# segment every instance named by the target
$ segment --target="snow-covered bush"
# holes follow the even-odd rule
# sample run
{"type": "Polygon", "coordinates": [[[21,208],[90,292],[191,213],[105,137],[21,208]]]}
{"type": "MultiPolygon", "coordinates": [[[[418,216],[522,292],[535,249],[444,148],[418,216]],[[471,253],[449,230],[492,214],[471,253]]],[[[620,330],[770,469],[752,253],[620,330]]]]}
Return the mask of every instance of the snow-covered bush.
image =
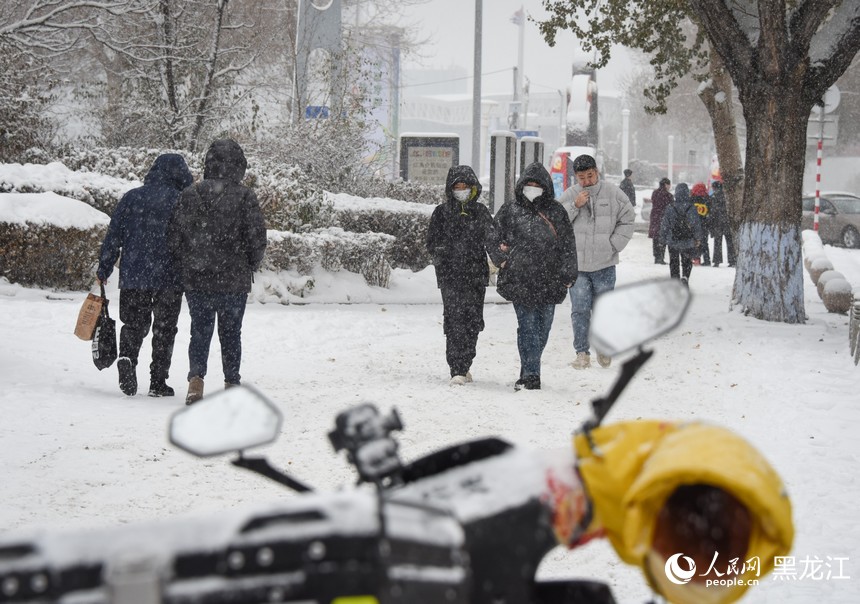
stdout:
{"type": "Polygon", "coordinates": [[[0,194],[0,274],[11,282],[29,286],[76,291],[87,290],[93,285],[100,247],[109,221],[107,216],[78,201],[49,193],[36,194],[0,194]]]}
{"type": "Polygon", "coordinates": [[[378,233],[349,233],[339,228],[333,227],[307,233],[296,233],[284,231],[267,231],[268,243],[262,268],[274,271],[296,270],[300,275],[310,275],[316,265],[330,272],[336,272],[342,269],[363,275],[368,284],[387,288],[389,282],[391,267],[387,260],[395,240],[394,236],[378,233]]]}
{"type": "Polygon", "coordinates": [[[850,284],[843,278],[833,278],[828,280],[824,288],[822,299],[827,310],[832,313],[846,314],[850,309],[852,304],[852,289],[850,284]]]}
{"type": "Polygon", "coordinates": [[[430,264],[431,260],[426,250],[426,235],[433,206],[406,202],[389,199],[358,199],[345,195],[328,195],[327,199],[333,203],[336,224],[346,230],[361,233],[386,233],[397,238],[391,248],[391,263],[394,268],[408,268],[414,271],[421,270],[430,264]]]}
{"type": "Polygon", "coordinates": [[[111,215],[122,194],[142,183],[94,172],[70,170],[66,165],[58,162],[52,162],[46,165],[32,164],[0,164],[0,193],[34,193],[51,192],[81,201],[101,212],[111,215]]]}
{"type": "Polygon", "coordinates": [[[824,289],[827,282],[832,279],[844,279],[844,275],[840,272],[835,270],[827,270],[820,275],[817,282],[817,290],[820,298],[823,299],[824,295],[824,289]]]}

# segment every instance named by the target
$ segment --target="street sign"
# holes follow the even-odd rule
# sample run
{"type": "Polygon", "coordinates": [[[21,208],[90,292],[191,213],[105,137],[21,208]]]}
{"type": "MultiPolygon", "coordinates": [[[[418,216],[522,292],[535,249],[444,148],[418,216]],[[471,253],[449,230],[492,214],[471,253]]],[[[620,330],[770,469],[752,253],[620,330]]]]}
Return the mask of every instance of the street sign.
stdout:
{"type": "MultiPolygon", "coordinates": [[[[823,146],[827,147],[834,146],[837,141],[839,119],[839,115],[827,115],[823,120],[824,131],[823,138],[823,146]]],[[[807,145],[816,145],[818,140],[821,127],[820,118],[811,116],[807,123],[807,130],[806,134],[807,140],[807,145]]]]}
{"type": "MultiPolygon", "coordinates": [[[[824,104],[824,113],[828,114],[834,111],[839,105],[841,95],[837,85],[832,85],[825,93],[822,99],[824,104]]],[[[812,112],[816,115],[821,111],[821,106],[817,104],[813,106],[812,112]]]]}

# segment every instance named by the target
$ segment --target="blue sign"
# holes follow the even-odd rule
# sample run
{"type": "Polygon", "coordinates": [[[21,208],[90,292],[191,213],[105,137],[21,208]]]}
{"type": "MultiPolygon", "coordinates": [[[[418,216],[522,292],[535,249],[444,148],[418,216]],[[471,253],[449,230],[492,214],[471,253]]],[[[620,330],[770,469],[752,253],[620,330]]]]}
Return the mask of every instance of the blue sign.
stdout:
{"type": "Polygon", "coordinates": [[[325,119],[329,118],[330,112],[329,107],[325,106],[307,106],[305,112],[305,119],[325,119]]]}

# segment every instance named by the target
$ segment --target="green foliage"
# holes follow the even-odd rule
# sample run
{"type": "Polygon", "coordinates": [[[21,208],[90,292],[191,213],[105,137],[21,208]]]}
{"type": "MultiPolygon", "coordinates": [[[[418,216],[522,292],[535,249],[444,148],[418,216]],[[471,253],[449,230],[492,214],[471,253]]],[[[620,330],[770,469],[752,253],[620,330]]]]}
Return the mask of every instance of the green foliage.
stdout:
{"type": "Polygon", "coordinates": [[[645,106],[648,112],[665,113],[667,98],[683,76],[706,67],[708,56],[703,46],[704,38],[700,31],[690,35],[690,9],[684,0],[606,0],[598,4],[591,0],[543,0],[543,6],[550,14],[546,20],[537,22],[541,33],[548,44],[553,47],[559,31],[569,31],[580,43],[584,51],[594,53],[593,67],[601,68],[607,64],[611,55],[611,46],[620,44],[629,48],[642,50],[650,56],[650,63],[654,70],[655,79],[645,90],[644,95],[651,105],[645,106]]]}

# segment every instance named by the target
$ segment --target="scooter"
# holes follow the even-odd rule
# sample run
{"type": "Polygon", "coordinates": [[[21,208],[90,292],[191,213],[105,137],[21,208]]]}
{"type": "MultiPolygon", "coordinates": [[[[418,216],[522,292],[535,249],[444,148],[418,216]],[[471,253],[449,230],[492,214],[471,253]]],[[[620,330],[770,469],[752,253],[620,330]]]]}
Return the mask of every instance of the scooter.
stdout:
{"type": "MultiPolygon", "coordinates": [[[[250,386],[241,386],[220,392],[174,414],[169,425],[169,442],[199,458],[234,453],[232,464],[271,479],[299,494],[280,502],[215,515],[107,530],[100,534],[56,534],[28,542],[0,540],[0,602],[49,602],[151,604],[264,602],[346,604],[614,604],[610,586],[594,579],[538,580],[534,575],[543,557],[563,539],[569,542],[591,538],[583,533],[591,514],[570,446],[561,453],[527,451],[499,437],[482,438],[455,445],[408,462],[401,460],[395,433],[404,428],[396,408],[384,413],[368,402],[341,412],[327,437],[336,452],[343,452],[358,474],[355,488],[325,494],[271,465],[264,457],[246,455],[248,449],[273,442],[281,434],[282,414],[266,396],[250,386]]],[[[676,280],[655,280],[618,288],[598,298],[592,321],[592,344],[613,357],[634,349],[607,395],[592,402],[593,414],[577,431],[597,454],[600,445],[591,437],[635,374],[654,352],[641,346],[679,324],[690,302],[689,290],[676,280]]]]}

